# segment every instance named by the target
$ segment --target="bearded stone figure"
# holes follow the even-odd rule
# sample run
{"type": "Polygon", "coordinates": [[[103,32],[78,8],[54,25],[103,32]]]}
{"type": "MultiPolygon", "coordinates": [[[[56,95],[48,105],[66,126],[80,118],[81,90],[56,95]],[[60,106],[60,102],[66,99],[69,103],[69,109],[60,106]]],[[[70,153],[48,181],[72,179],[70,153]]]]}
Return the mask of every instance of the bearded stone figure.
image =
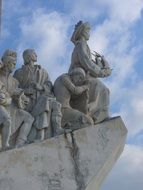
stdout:
{"type": "Polygon", "coordinates": [[[28,102],[28,100],[25,96],[22,89],[19,88],[19,84],[17,80],[11,74],[15,68],[17,55],[15,51],[9,49],[4,52],[4,53],[2,57],[2,62],[0,70],[0,81],[2,84],[3,89],[1,89],[1,110],[3,105],[5,108],[5,123],[3,129],[5,128],[5,132],[2,136],[2,141],[4,140],[5,144],[5,146],[8,146],[9,136],[11,133],[10,144],[11,146],[15,146],[17,147],[22,146],[27,143],[27,137],[31,129],[32,124],[34,120],[30,113],[24,110],[25,107],[28,102]],[[2,95],[3,92],[3,97],[2,95]],[[9,112],[9,117],[8,115],[9,112]],[[8,139],[6,140],[3,139],[8,139]]]}
{"type": "Polygon", "coordinates": [[[71,102],[72,107],[77,109],[80,111],[85,112],[86,109],[88,114],[93,118],[95,124],[102,121],[109,117],[109,92],[108,88],[97,78],[102,78],[107,77],[111,75],[111,70],[107,62],[104,57],[99,55],[100,54],[95,54],[95,60],[92,59],[92,57],[89,46],[88,47],[87,41],[89,40],[90,34],[89,35],[90,30],[90,26],[88,22],[84,23],[82,21],[78,22],[72,35],[71,40],[74,44],[75,45],[74,49],[72,53],[71,64],[69,69],[69,73],[74,69],[81,67],[85,72],[86,74],[87,83],[89,87],[88,96],[88,102],[87,109],[83,108],[82,103],[83,105],[83,100],[81,99],[87,99],[83,96],[78,99],[78,107],[77,104],[76,97],[73,96],[71,102]]]}

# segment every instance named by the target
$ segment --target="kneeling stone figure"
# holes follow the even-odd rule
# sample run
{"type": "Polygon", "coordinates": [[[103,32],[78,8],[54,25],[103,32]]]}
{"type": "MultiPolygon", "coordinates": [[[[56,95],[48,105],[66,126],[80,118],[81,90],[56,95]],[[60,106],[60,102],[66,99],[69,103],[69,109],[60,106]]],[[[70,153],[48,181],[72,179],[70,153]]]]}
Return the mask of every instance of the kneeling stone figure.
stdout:
{"type": "Polygon", "coordinates": [[[72,129],[78,128],[86,126],[93,124],[93,122],[91,118],[87,115],[77,110],[72,108],[70,104],[71,96],[74,95],[81,95],[87,91],[88,89],[88,85],[81,85],[84,81],[85,77],[85,73],[83,69],[79,68],[77,68],[73,70],[68,74],[64,74],[57,78],[54,84],[54,91],[57,101],[59,101],[61,103],[62,109],[62,115],[63,113],[62,122],[62,127],[64,128],[69,127],[72,129]]]}

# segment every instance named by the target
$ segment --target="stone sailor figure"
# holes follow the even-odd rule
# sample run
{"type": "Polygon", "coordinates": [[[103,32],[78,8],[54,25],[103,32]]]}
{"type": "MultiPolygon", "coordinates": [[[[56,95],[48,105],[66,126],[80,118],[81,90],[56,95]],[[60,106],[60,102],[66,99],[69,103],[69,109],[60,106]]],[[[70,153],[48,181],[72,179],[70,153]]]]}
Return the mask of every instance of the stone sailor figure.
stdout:
{"type": "Polygon", "coordinates": [[[11,132],[11,119],[9,111],[9,105],[10,105],[12,100],[11,99],[10,95],[9,94],[6,90],[4,85],[0,80],[0,124],[2,140],[2,150],[6,150],[9,149],[9,143],[11,132]]]}
{"type": "Polygon", "coordinates": [[[83,113],[77,110],[72,108],[70,104],[71,96],[75,94],[77,98],[80,94],[80,98],[88,89],[88,87],[85,83],[84,85],[85,74],[84,70],[80,68],[76,68],[76,69],[71,70],[69,74],[63,74],[57,78],[54,84],[54,91],[57,101],[59,101],[61,103],[62,109],[62,115],[63,113],[62,122],[62,127],[64,128],[68,127],[72,129],[80,128],[83,127],[88,126],[93,124],[93,122],[91,118],[83,113]]]}
{"type": "Polygon", "coordinates": [[[0,80],[4,85],[12,100],[12,102],[9,107],[10,111],[11,123],[11,132],[10,145],[18,147],[24,145],[26,142],[27,144],[27,137],[31,129],[32,124],[34,120],[32,116],[29,113],[24,110],[23,109],[27,103],[27,99],[23,93],[23,90],[18,87],[18,82],[11,74],[15,68],[17,55],[15,51],[7,49],[4,53],[1,60],[2,60],[2,66],[0,69],[0,80]]]}
{"type": "Polygon", "coordinates": [[[52,84],[50,80],[49,76],[46,70],[41,67],[40,65],[36,64],[37,60],[37,55],[34,49],[26,49],[23,53],[24,65],[14,73],[14,77],[19,81],[20,87],[20,88],[24,89],[24,92],[27,97],[29,97],[30,102],[27,108],[27,111],[32,114],[35,119],[32,130],[29,137],[29,140],[32,141],[35,139],[39,140],[43,140],[48,137],[52,136],[56,133],[53,131],[57,131],[60,130],[61,124],[60,120],[61,120],[62,115],[61,114],[61,107],[59,103],[56,100],[52,93],[52,84]],[[47,130],[49,130],[51,134],[47,134],[47,130]],[[59,120],[59,123],[57,123],[57,120],[59,120]],[[51,128],[52,125],[52,130],[51,128]]]}
{"type": "MultiPolygon", "coordinates": [[[[97,59],[97,62],[93,61],[92,59],[90,50],[88,45],[87,42],[89,40],[90,34],[89,35],[90,30],[90,26],[88,22],[84,23],[82,21],[78,22],[72,35],[71,40],[74,44],[75,46],[72,54],[71,63],[69,70],[69,74],[71,70],[75,68],[80,67],[85,71],[86,75],[89,85],[89,95],[88,110],[90,115],[93,119],[95,123],[100,122],[109,117],[108,108],[109,110],[109,91],[107,87],[97,78],[100,78],[107,77],[111,75],[111,70],[105,59],[102,56],[101,59],[97,59]],[[100,66],[103,65],[103,67],[100,66]],[[102,62],[103,64],[100,63],[102,62]]],[[[78,110],[82,111],[79,106],[78,110]]]]}

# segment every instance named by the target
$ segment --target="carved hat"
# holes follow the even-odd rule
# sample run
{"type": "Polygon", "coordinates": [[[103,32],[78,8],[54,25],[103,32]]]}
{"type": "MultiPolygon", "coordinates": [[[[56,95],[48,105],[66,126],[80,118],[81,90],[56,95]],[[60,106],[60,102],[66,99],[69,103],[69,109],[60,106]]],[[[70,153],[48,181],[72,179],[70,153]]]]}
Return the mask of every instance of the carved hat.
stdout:
{"type": "Polygon", "coordinates": [[[82,68],[78,67],[73,69],[69,72],[70,75],[77,74],[81,74],[85,77],[86,76],[85,72],[82,68]]]}
{"type": "Polygon", "coordinates": [[[82,33],[84,29],[89,28],[90,28],[90,24],[88,22],[82,23],[84,22],[80,21],[75,25],[75,28],[71,38],[71,41],[75,44],[78,40],[82,33]]]}

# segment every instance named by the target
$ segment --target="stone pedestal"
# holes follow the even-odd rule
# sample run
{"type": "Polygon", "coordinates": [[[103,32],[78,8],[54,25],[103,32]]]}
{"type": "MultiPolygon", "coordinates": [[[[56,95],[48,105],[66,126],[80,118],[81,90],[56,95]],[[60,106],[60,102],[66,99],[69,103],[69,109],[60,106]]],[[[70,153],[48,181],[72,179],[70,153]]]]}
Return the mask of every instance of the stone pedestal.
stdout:
{"type": "Polygon", "coordinates": [[[125,142],[127,131],[120,117],[116,117],[102,123],[89,127],[77,130],[71,133],[46,140],[41,143],[37,143],[25,146],[26,147],[11,150],[6,152],[0,153],[0,190],[99,190],[100,185],[119,157],[123,150],[125,142]]]}

